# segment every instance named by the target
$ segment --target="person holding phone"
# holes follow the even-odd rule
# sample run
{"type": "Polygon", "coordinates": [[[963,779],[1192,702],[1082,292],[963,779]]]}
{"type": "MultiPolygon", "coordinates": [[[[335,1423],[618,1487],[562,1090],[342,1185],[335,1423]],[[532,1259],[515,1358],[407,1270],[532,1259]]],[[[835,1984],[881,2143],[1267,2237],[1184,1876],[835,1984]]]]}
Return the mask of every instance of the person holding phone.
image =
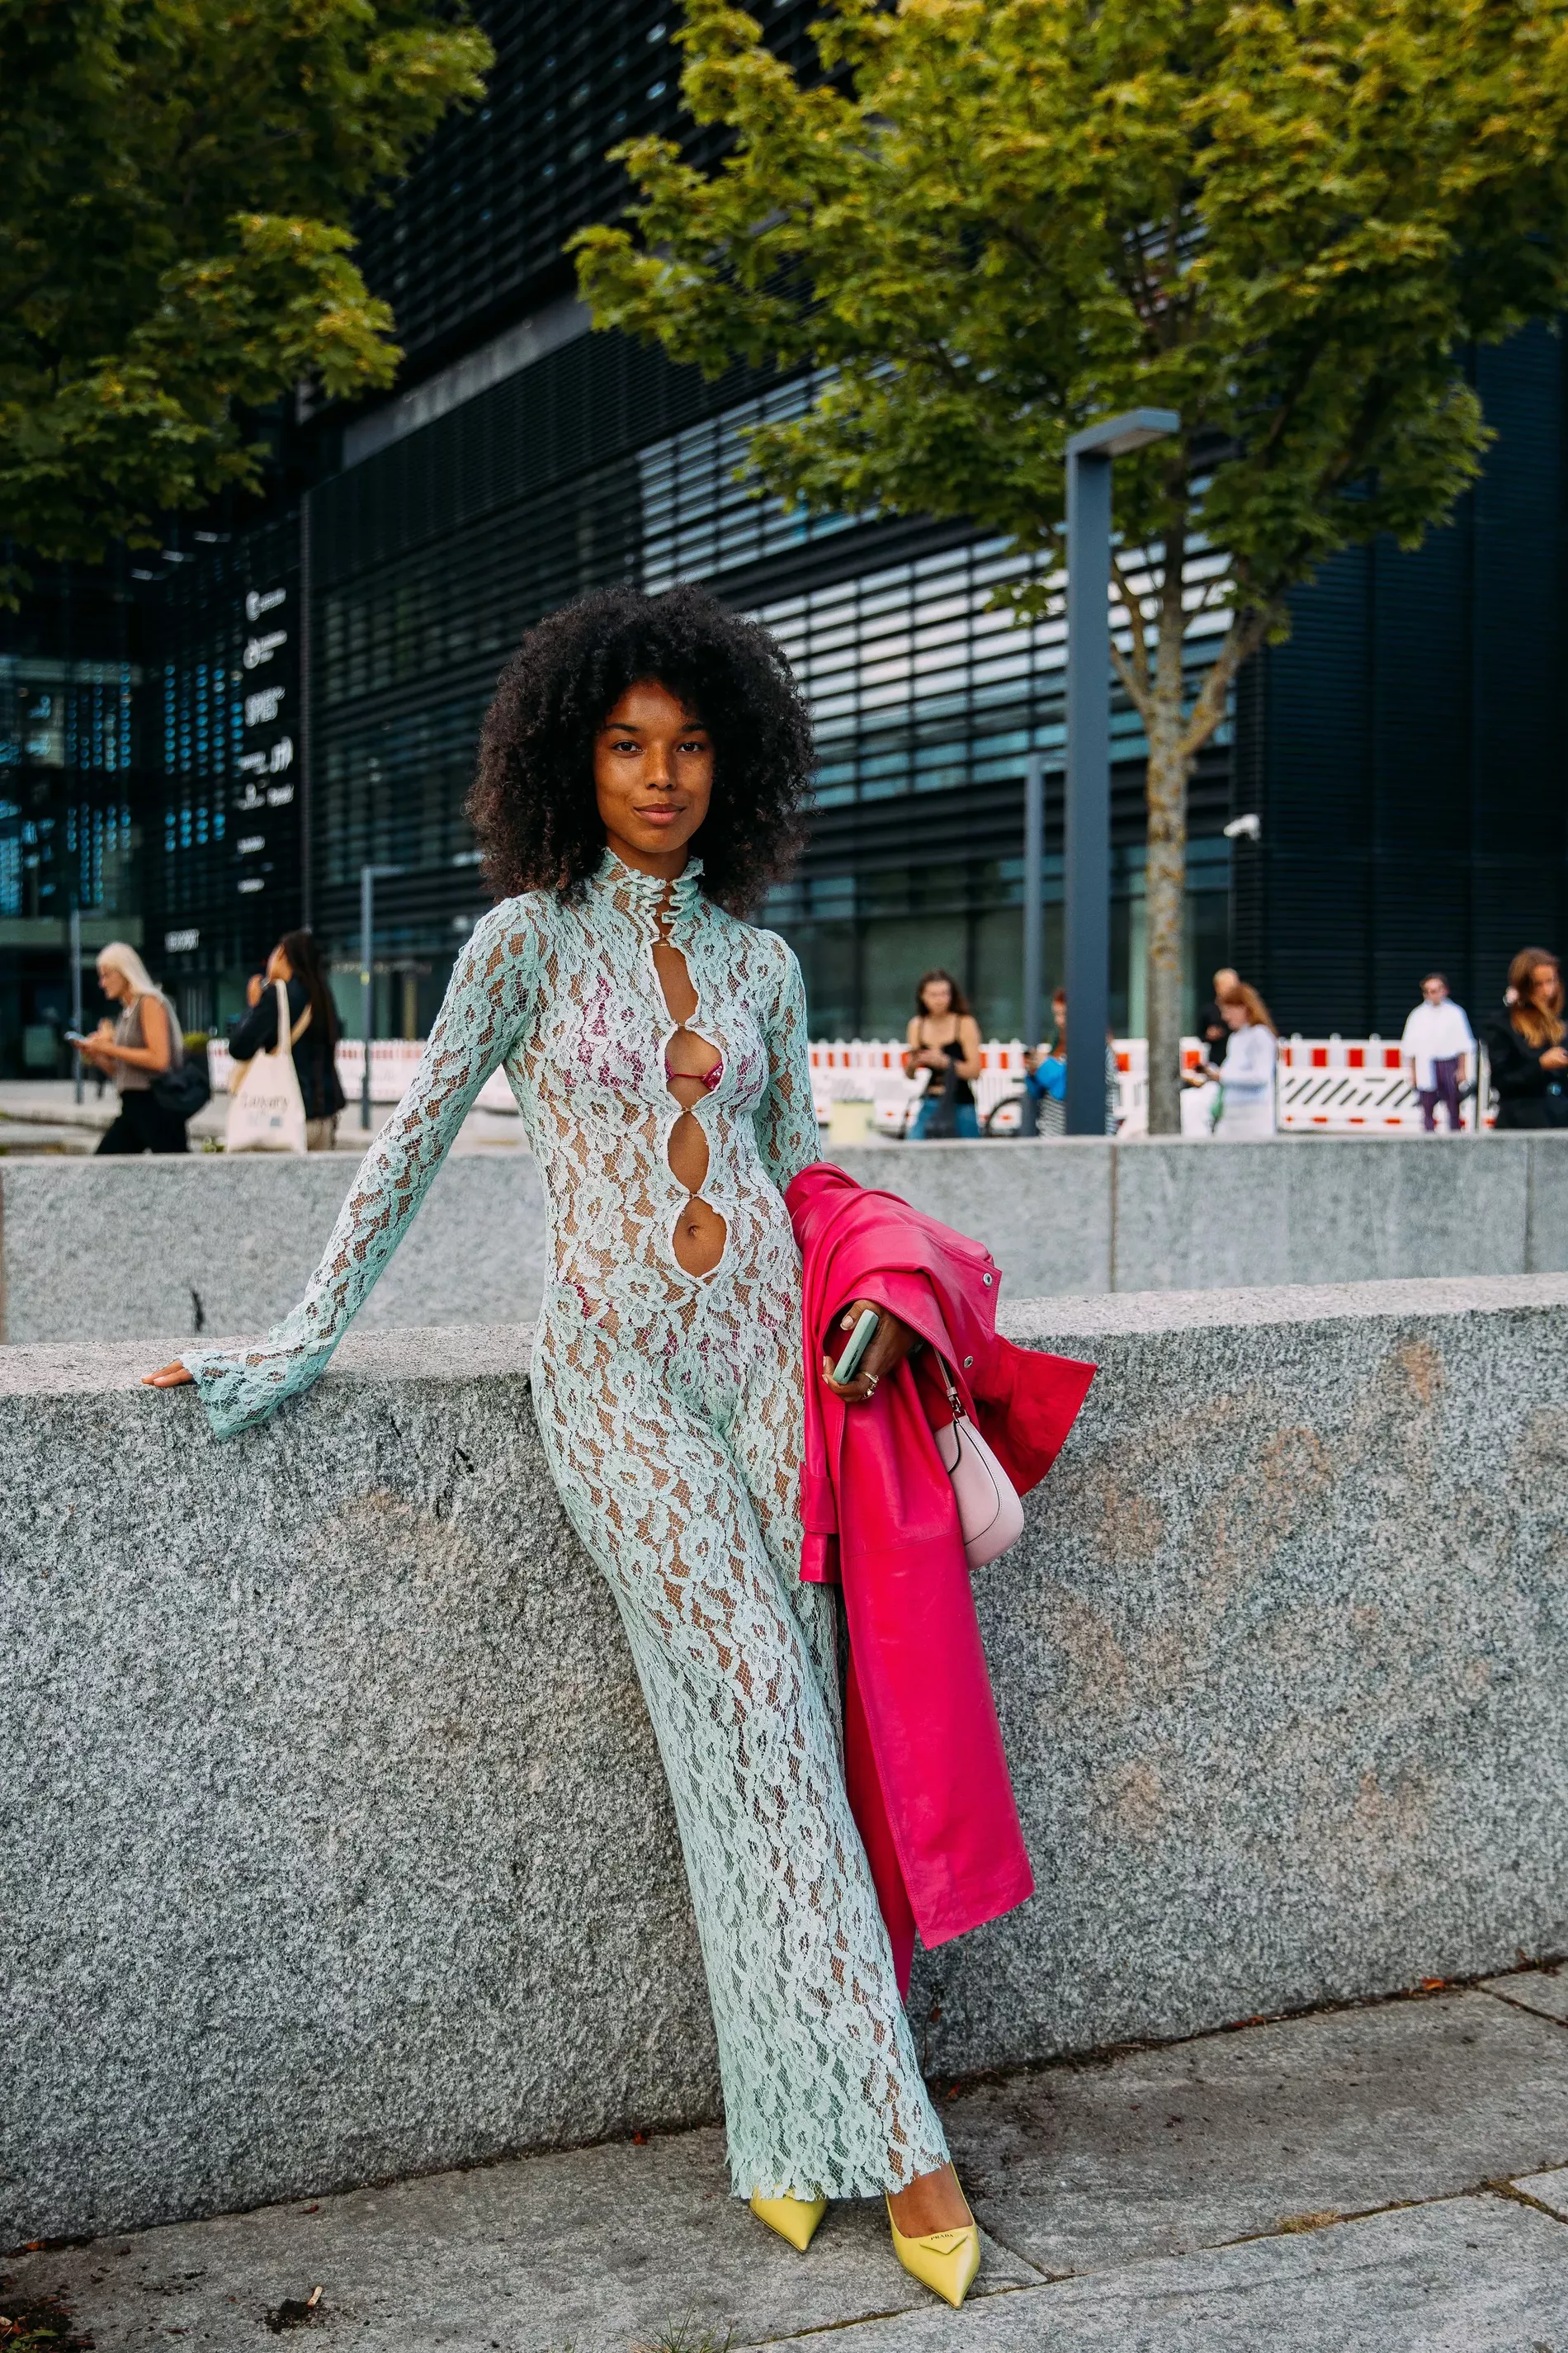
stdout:
{"type": "Polygon", "coordinates": [[[973,1084],[983,1070],[980,1029],[963,994],[951,974],[939,968],[925,972],[917,987],[917,1010],[909,1022],[902,1060],[905,1076],[912,1078],[921,1070],[931,1074],[913,1132],[914,1140],[960,1137],[973,1140],[979,1136],[978,1114],[973,1084]]]}
{"type": "Polygon", "coordinates": [[[305,1111],[307,1151],[330,1151],[334,1148],[339,1117],[346,1103],[336,1069],[336,1051],[341,1031],[327,974],[312,933],[306,929],[285,934],[271,951],[263,975],[252,975],[247,984],[247,1012],[230,1024],[229,1049],[235,1063],[248,1062],[257,1053],[274,1050],[278,1036],[277,982],[284,984],[293,1042],[291,1051],[305,1111]]]}
{"type": "Polygon", "coordinates": [[[1550,950],[1528,946],[1514,956],[1510,965],[1505,1005],[1483,1025],[1493,1091],[1498,1100],[1496,1125],[1500,1131],[1568,1127],[1568,1045],[1564,1044],[1563,988],[1558,957],[1550,950]]]}
{"type": "MultiPolygon", "coordinates": [[[[836,1603],[830,1588],[802,1581],[801,1472],[805,1423],[802,1264],[783,1189],[819,1155],[802,979],[784,942],[738,919],[788,862],[814,770],[810,719],[783,652],[759,626],[683,586],[655,597],[619,588],[587,596],[536,625],[507,668],[486,723],[471,813],[500,900],[465,944],[411,1089],[363,1161],[305,1299],[266,1340],[233,1350],[193,1350],[148,1378],[163,1388],[195,1379],[219,1435],[251,1428],[316,1379],[395,1246],[487,1078],[505,1070],[548,1193],[553,1252],[531,1358],[536,1423],[566,1513],[615,1595],[672,1786],[717,2031],[733,2188],[764,2223],[804,2250],[829,2199],[886,2196],[899,2261],[952,2306],[961,2303],[979,2264],[979,2239],[916,2058],[887,1928],[845,1788],[836,1603]]],[[[861,1407],[915,1342],[897,1315],[882,1314],[858,1363],[820,1376],[847,1405],[861,1407]]],[[[851,1332],[873,1303],[847,1307],[851,1332]]]]}
{"type": "Polygon", "coordinates": [[[158,1077],[180,1067],[184,1060],[184,1040],[174,1007],[153,980],[134,946],[115,941],[102,948],[98,958],[98,979],[103,994],[121,1008],[112,1025],[106,1018],[92,1035],[72,1040],[89,1066],[111,1077],[120,1095],[120,1111],[96,1148],[100,1155],[172,1155],[189,1151],[184,1117],[163,1104],[153,1084],[158,1077]]]}

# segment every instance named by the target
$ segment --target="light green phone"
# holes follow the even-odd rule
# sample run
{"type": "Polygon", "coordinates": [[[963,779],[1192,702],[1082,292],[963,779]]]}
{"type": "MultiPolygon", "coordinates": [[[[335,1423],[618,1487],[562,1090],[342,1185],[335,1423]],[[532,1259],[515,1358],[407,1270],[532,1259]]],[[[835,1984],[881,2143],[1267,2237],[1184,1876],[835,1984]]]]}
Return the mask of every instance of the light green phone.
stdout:
{"type": "Polygon", "coordinates": [[[869,1346],[879,1327],[880,1317],[874,1310],[867,1309],[861,1314],[841,1356],[834,1369],[833,1377],[838,1383],[847,1384],[855,1378],[869,1346]]]}

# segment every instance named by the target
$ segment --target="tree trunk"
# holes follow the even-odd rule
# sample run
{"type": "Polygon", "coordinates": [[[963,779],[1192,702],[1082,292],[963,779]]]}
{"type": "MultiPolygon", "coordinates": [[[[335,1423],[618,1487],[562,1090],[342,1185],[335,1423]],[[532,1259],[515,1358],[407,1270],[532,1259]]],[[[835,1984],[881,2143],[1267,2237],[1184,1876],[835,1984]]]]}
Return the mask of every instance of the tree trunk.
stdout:
{"type": "Polygon", "coordinates": [[[1166,536],[1160,596],[1155,668],[1144,718],[1148,746],[1147,782],[1146,924],[1147,959],[1145,1028],[1148,1057],[1148,1132],[1156,1135],[1180,1134],[1180,1045],[1184,996],[1185,904],[1186,786],[1193,756],[1184,740],[1183,662],[1186,620],[1183,596],[1184,533],[1173,531],[1166,536]]]}
{"type": "Polygon", "coordinates": [[[1186,787],[1190,761],[1181,747],[1180,702],[1174,711],[1161,708],[1148,732],[1146,903],[1147,948],[1146,1029],[1148,1057],[1148,1129],[1152,1135],[1180,1134],[1180,1048],[1184,998],[1185,887],[1186,787]]]}

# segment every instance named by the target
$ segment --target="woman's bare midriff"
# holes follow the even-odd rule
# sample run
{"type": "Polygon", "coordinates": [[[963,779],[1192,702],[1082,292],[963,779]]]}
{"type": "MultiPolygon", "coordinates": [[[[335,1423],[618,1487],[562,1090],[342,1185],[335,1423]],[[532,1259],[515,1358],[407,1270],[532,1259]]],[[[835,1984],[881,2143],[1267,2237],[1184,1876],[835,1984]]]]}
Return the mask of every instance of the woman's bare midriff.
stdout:
{"type": "Polygon", "coordinates": [[[668,1148],[668,1166],[690,1197],[677,1217],[672,1240],[675,1257],[685,1272],[700,1278],[715,1271],[723,1255],[727,1240],[727,1223],[700,1195],[710,1163],[708,1141],[694,1107],[708,1095],[707,1078],[722,1060],[717,1047],[686,1024],[699,1005],[683,955],[668,941],[658,940],[653,948],[654,962],[670,1018],[678,1025],[667,1047],[668,1088],[683,1111],[672,1128],[668,1148]]]}

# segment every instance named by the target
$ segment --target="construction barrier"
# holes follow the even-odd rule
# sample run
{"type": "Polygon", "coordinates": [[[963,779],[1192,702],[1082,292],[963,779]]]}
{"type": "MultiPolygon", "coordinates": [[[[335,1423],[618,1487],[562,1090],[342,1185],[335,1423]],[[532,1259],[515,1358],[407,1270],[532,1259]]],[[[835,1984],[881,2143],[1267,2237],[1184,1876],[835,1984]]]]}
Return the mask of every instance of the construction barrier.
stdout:
{"type": "MultiPolygon", "coordinates": [[[[1399,1044],[1377,1037],[1309,1039],[1298,1035],[1279,1040],[1278,1120],[1280,1130],[1344,1134],[1421,1131],[1420,1101],[1406,1083],[1399,1044]]],[[[902,1041],[815,1041],[809,1050],[817,1121],[841,1142],[867,1134],[906,1135],[925,1089],[925,1073],[913,1082],[902,1073],[902,1041]]],[[[1024,1082],[1024,1047],[1017,1039],[983,1044],[981,1074],[973,1084],[983,1130],[996,1136],[1016,1133],[1024,1082]]],[[[1142,1038],[1114,1040],[1119,1079],[1118,1134],[1131,1136],[1145,1132],[1147,1121],[1147,1046],[1142,1038]]],[[[423,1040],[376,1039],[371,1045],[371,1095],[378,1104],[399,1101],[418,1067],[423,1040]]],[[[339,1078],[351,1105],[360,1099],[364,1049],[362,1041],[342,1039],[336,1051],[339,1078]]],[[[1184,1132],[1205,1134],[1216,1101],[1214,1089],[1190,1090],[1184,1100],[1184,1132]]],[[[1462,1106],[1467,1132],[1492,1124],[1483,1055],[1479,1092],[1462,1106]]],[[[516,1109],[504,1072],[496,1071],[477,1097],[480,1108],[506,1113],[516,1109]]],[[[213,1092],[227,1091],[233,1066],[226,1044],[214,1040],[207,1049],[213,1092]]],[[[1182,1039],[1183,1067],[1196,1071],[1203,1055],[1198,1039],[1182,1039]]]]}
{"type": "MultiPolygon", "coordinates": [[[[1422,1131],[1421,1103],[1405,1080],[1399,1043],[1377,1038],[1313,1039],[1298,1035],[1279,1041],[1277,1121],[1281,1131],[1347,1134],[1422,1131]]],[[[926,1073],[912,1081],[903,1075],[901,1041],[835,1040],[815,1042],[809,1050],[818,1120],[847,1142],[853,1123],[834,1106],[868,1105],[859,1123],[862,1132],[897,1136],[907,1134],[926,1087],[926,1073]]],[[[1024,1045],[1017,1039],[983,1044],[981,1074],[973,1083],[982,1128],[992,1134],[1016,1134],[1024,1083],[1024,1045]]],[[[1147,1131],[1147,1045],[1142,1038],[1114,1040],[1119,1082],[1118,1134],[1131,1136],[1147,1131]]],[[[1184,1099],[1184,1132],[1206,1133],[1218,1096],[1212,1088],[1188,1090],[1184,1099]]],[[[1492,1123],[1483,1055],[1479,1092],[1461,1107],[1467,1133],[1492,1123]]],[[[1200,1039],[1182,1039],[1183,1068],[1196,1072],[1204,1057],[1200,1039]]]]}
{"type": "MultiPolygon", "coordinates": [[[[418,1067],[425,1042],[419,1039],[374,1039],[371,1046],[371,1099],[377,1103],[394,1103],[400,1101],[418,1067]]],[[[336,1050],[336,1065],[340,1082],[351,1106],[361,1098],[364,1050],[363,1040],[342,1039],[336,1050]]],[[[214,1040],[207,1047],[210,1082],[215,1093],[229,1091],[233,1064],[226,1043],[214,1040]]],[[[479,1108],[514,1113],[515,1103],[504,1073],[498,1070],[486,1082],[478,1098],[479,1108]]]]}

